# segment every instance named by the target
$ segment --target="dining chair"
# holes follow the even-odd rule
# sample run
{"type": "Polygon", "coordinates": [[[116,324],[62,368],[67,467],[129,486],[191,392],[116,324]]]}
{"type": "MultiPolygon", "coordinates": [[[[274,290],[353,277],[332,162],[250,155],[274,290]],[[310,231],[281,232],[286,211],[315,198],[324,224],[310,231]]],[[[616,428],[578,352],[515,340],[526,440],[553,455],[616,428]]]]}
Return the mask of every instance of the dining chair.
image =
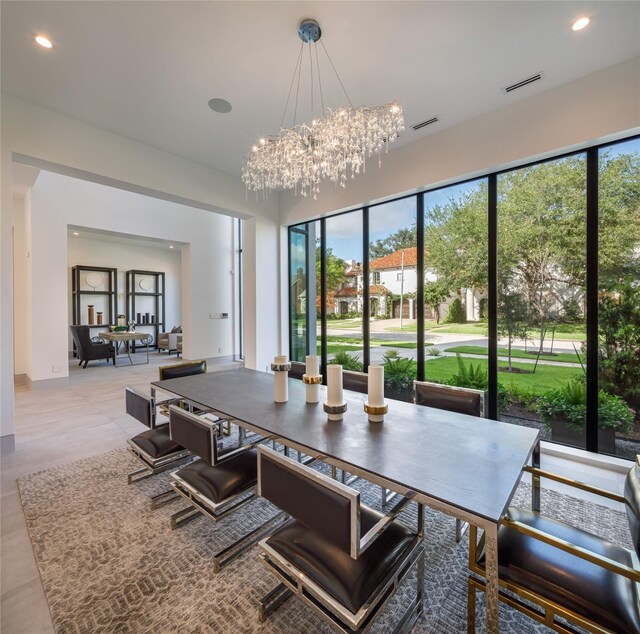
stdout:
{"type": "MultiPolygon", "coordinates": [[[[470,388],[459,387],[424,381],[414,381],[414,404],[426,406],[467,415],[484,418],[484,391],[470,388]]],[[[456,543],[460,542],[469,525],[465,521],[455,518],[456,543]]]]}
{"type": "Polygon", "coordinates": [[[264,622],[273,611],[294,594],[333,627],[342,632],[352,631],[365,632],[392,598],[402,581],[417,564],[418,569],[415,597],[404,600],[398,610],[399,616],[395,631],[409,631],[423,610],[424,558],[423,532],[424,514],[422,504],[417,505],[417,528],[413,529],[396,521],[397,517],[413,500],[404,497],[394,508],[384,515],[362,504],[358,491],[264,446],[258,447],[258,493],[290,516],[289,520],[259,544],[261,563],[281,581],[279,585],[264,596],[259,603],[259,621],[264,622]]]}
{"type": "MultiPolygon", "coordinates": [[[[217,522],[254,500],[257,477],[257,457],[255,448],[270,438],[260,438],[243,446],[225,450],[219,441],[221,421],[211,421],[172,405],[169,409],[169,423],[171,439],[196,455],[198,459],[171,474],[171,488],[189,502],[189,506],[174,513],[171,517],[171,528],[175,529],[189,521],[203,515],[213,522],[217,522]]],[[[213,569],[216,574],[222,567],[252,546],[278,521],[283,520],[283,514],[279,513],[260,526],[236,540],[230,545],[215,553],[213,557],[213,569]]]]}
{"type": "MultiPolygon", "coordinates": [[[[557,632],[565,633],[583,631],[616,634],[640,634],[640,456],[635,464],[626,475],[623,496],[532,467],[524,468],[535,477],[546,478],[624,504],[634,549],[630,550],[612,542],[536,511],[510,507],[498,530],[498,578],[501,601],[557,632]]],[[[484,534],[478,542],[478,529],[472,526],[470,533],[468,592],[468,633],[475,632],[475,590],[484,591],[486,587],[484,534]]]]}
{"type": "MultiPolygon", "coordinates": [[[[126,412],[149,429],[127,440],[127,447],[131,454],[141,463],[142,467],[128,474],[127,481],[128,485],[184,463],[191,458],[188,450],[171,440],[168,423],[157,424],[155,400],[153,396],[144,394],[130,387],[125,387],[125,400],[126,412]]],[[[156,501],[166,495],[161,494],[152,498],[152,507],[156,501]]]]}

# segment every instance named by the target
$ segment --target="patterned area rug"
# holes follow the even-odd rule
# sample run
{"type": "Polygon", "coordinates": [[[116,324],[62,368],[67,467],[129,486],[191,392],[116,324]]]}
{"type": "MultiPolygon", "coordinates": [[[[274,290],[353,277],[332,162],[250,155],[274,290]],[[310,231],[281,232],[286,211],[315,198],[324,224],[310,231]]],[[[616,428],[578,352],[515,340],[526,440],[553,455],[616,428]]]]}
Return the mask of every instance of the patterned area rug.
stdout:
{"type": "MultiPolygon", "coordinates": [[[[19,479],[19,488],[30,536],[55,627],[58,634],[203,632],[228,633],[322,633],[331,631],[310,610],[292,597],[261,626],[257,621],[257,600],[277,584],[275,578],[258,562],[256,546],[214,575],[211,563],[212,554],[277,513],[275,507],[259,499],[214,525],[203,516],[174,531],[170,527],[169,516],[187,504],[179,499],[152,512],[148,497],[167,488],[169,479],[167,472],[128,487],[125,475],[138,464],[124,448],[19,479]]],[[[425,578],[425,612],[414,628],[415,633],[466,632],[466,588],[468,543],[455,544],[453,518],[427,508],[425,525],[427,552],[425,578]]],[[[630,547],[631,543],[624,514],[552,491],[542,490],[543,511],[630,547]]],[[[376,624],[374,632],[387,632],[414,592],[415,578],[409,578],[376,624]]],[[[501,631],[515,634],[550,631],[510,608],[500,605],[501,631]]],[[[354,485],[362,491],[365,503],[376,506],[380,489],[361,481],[354,485]]],[[[513,503],[530,509],[530,488],[522,484],[513,503]]],[[[403,514],[401,520],[415,525],[415,504],[403,514]]],[[[478,623],[483,623],[483,598],[478,595],[478,623]]]]}

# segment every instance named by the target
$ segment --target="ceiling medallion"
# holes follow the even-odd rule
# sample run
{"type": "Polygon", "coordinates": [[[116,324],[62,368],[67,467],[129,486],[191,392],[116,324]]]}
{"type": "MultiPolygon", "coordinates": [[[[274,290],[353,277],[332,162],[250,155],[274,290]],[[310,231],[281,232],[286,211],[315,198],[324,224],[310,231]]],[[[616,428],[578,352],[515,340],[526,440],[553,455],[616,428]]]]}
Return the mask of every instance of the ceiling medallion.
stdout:
{"type": "Polygon", "coordinates": [[[283,189],[291,189],[305,197],[310,194],[316,199],[323,179],[329,180],[344,188],[348,179],[365,172],[366,159],[377,153],[380,166],[380,154],[404,129],[403,107],[396,100],[381,106],[362,106],[354,107],[322,41],[320,25],[314,20],[308,19],[299,24],[298,35],[302,41],[278,135],[261,138],[251,150],[243,165],[242,178],[248,190],[268,192],[283,189]],[[317,44],[319,41],[347,100],[347,104],[334,109],[325,108],[317,44]],[[305,43],[308,47],[311,94],[311,123],[297,123],[299,89],[303,63],[305,43]],[[296,88],[292,128],[283,128],[294,84],[296,88]],[[314,84],[320,99],[321,117],[313,119],[314,84]]]}

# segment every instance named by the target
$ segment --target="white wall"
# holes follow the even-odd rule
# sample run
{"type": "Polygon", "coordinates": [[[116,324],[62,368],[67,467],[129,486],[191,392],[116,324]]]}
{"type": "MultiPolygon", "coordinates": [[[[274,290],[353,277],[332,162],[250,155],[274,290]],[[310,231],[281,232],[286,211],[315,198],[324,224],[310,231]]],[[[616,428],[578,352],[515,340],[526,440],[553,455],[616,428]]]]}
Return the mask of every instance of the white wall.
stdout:
{"type": "MultiPolygon", "coordinates": [[[[118,293],[116,314],[128,314],[126,292],[126,271],[134,269],[165,273],[165,290],[164,294],[165,310],[164,329],[168,330],[181,323],[182,316],[181,301],[181,257],[180,245],[175,245],[172,250],[165,246],[161,248],[131,243],[119,243],[92,235],[82,237],[82,232],[80,236],[68,236],[68,287],[71,288],[72,267],[78,265],[118,268],[117,277],[118,293]]],[[[85,296],[82,299],[81,322],[87,323],[86,305],[93,302],[96,311],[100,310],[104,312],[104,323],[107,324],[108,311],[106,298],[85,296]]],[[[73,323],[71,295],[69,295],[68,310],[68,324],[73,323]]],[[[144,327],[139,327],[140,332],[153,331],[144,327]]],[[[73,349],[69,335],[69,350],[73,349]]]]}
{"type": "MultiPolygon", "coordinates": [[[[232,245],[232,218],[150,198],[136,194],[43,171],[31,190],[30,231],[30,253],[31,271],[27,278],[27,287],[31,289],[32,300],[28,308],[31,318],[28,335],[33,351],[28,360],[27,373],[32,381],[68,375],[69,272],[68,251],[76,248],[68,244],[68,225],[187,243],[181,251],[181,285],[184,292],[181,319],[184,331],[183,352],[186,358],[211,357],[234,354],[232,320],[209,319],[209,313],[232,312],[234,251],[232,245]],[[53,366],[60,366],[60,373],[53,372],[53,366]]],[[[132,254],[129,262],[137,261],[132,254]]],[[[101,250],[95,249],[96,259],[101,250]]]]}
{"type": "Polygon", "coordinates": [[[14,322],[14,375],[21,375],[26,373],[27,361],[27,268],[26,223],[27,210],[30,209],[31,194],[29,190],[25,195],[13,195],[13,265],[15,273],[14,278],[14,308],[13,312],[14,322]]]}
{"type": "MultiPolygon", "coordinates": [[[[524,160],[545,157],[563,150],[576,149],[640,131],[640,57],[638,57],[471,120],[392,151],[383,157],[381,170],[371,161],[372,169],[348,183],[346,189],[336,188],[329,184],[323,186],[317,201],[287,192],[280,195],[280,219],[283,224],[293,224],[341,210],[470,177],[513,165],[524,160]]],[[[411,129],[405,135],[415,134],[411,129]]]]}

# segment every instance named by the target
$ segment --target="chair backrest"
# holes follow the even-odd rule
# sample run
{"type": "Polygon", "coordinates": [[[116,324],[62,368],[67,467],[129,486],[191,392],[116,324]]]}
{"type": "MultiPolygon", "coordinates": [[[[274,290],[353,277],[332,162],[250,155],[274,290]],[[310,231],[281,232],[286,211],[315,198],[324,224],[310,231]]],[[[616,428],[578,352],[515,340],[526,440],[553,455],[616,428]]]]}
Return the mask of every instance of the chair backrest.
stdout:
{"type": "Polygon", "coordinates": [[[637,456],[636,463],[631,469],[626,477],[624,490],[625,504],[629,526],[634,546],[637,554],[640,558],[640,456],[637,456]]]}
{"type": "Polygon", "coordinates": [[[169,416],[170,436],[172,440],[212,465],[217,464],[218,460],[217,432],[218,426],[212,422],[171,404],[169,408],[169,416]]]}
{"type": "Polygon", "coordinates": [[[91,346],[91,342],[90,331],[89,326],[85,325],[71,325],[69,327],[76,347],[79,352],[84,352],[87,348],[91,346]]]}
{"type": "Polygon", "coordinates": [[[295,379],[302,380],[303,375],[306,373],[306,364],[301,362],[295,361],[291,361],[291,368],[289,372],[289,377],[295,379]]]}
{"type": "Polygon", "coordinates": [[[140,422],[151,429],[155,427],[155,410],[153,397],[141,393],[129,387],[125,387],[126,412],[140,422]]]}
{"type": "Polygon", "coordinates": [[[430,382],[414,381],[414,403],[420,405],[427,406],[463,414],[480,417],[484,417],[484,391],[475,389],[450,386],[430,382]]]}
{"type": "Polygon", "coordinates": [[[359,492],[324,475],[261,444],[258,450],[258,494],[265,498],[306,526],[354,558],[357,557],[360,529],[359,523],[360,507],[359,492]]]}
{"type": "Polygon", "coordinates": [[[207,363],[205,359],[167,366],[161,366],[159,369],[159,380],[165,380],[207,373],[207,363]]]}
{"type": "Polygon", "coordinates": [[[349,390],[365,394],[368,392],[368,376],[366,373],[354,371],[344,370],[343,373],[343,387],[349,390]]]}

